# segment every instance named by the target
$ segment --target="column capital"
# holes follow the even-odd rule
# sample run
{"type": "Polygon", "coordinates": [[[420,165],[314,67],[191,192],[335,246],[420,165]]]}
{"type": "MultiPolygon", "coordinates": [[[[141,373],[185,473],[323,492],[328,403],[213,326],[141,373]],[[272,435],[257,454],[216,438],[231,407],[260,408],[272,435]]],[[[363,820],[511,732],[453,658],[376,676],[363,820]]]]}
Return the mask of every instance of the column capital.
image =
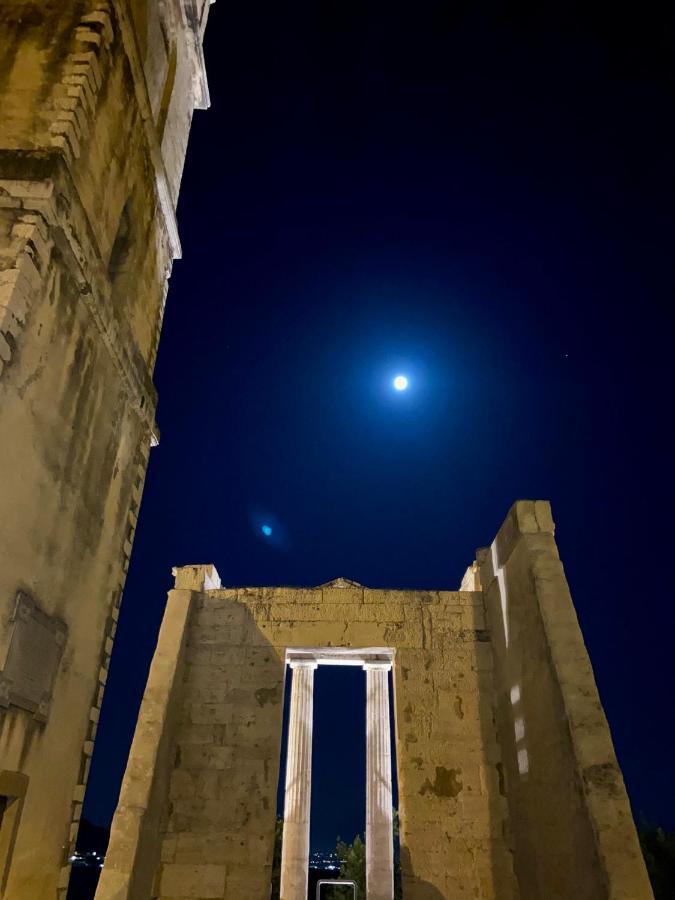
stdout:
{"type": "Polygon", "coordinates": [[[291,669],[301,668],[315,670],[318,666],[317,660],[312,659],[293,659],[289,661],[289,665],[291,669]]]}
{"type": "Polygon", "coordinates": [[[377,670],[390,671],[392,667],[392,663],[389,661],[368,661],[364,662],[363,667],[364,671],[373,670],[377,670]]]}

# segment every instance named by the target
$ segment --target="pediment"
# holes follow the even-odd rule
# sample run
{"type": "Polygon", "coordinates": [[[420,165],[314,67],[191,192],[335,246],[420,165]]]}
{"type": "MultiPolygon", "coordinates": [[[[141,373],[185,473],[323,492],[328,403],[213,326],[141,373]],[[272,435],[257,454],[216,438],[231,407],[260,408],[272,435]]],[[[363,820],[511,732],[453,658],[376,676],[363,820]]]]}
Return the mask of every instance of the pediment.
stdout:
{"type": "Polygon", "coordinates": [[[321,588],[362,588],[362,585],[352,580],[341,577],[340,577],[320,585],[321,588]]]}

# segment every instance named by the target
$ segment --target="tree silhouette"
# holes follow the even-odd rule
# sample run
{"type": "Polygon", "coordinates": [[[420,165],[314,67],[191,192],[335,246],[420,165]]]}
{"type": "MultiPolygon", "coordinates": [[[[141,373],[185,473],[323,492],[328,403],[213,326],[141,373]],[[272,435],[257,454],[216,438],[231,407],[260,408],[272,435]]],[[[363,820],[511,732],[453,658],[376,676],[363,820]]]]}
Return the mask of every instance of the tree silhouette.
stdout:
{"type": "Polygon", "coordinates": [[[675,896],[675,832],[667,833],[663,829],[645,824],[642,824],[638,831],[641,847],[656,900],[672,900],[675,896]]]}

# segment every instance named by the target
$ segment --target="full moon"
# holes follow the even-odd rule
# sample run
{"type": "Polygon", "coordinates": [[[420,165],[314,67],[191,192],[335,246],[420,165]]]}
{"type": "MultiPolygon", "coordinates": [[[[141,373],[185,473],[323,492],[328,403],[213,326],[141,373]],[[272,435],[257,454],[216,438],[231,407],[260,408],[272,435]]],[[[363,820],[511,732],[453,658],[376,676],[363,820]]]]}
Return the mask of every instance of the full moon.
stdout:
{"type": "Polygon", "coordinates": [[[394,388],[398,391],[403,391],[407,389],[408,385],[408,379],[403,375],[398,375],[393,379],[393,384],[394,388]]]}

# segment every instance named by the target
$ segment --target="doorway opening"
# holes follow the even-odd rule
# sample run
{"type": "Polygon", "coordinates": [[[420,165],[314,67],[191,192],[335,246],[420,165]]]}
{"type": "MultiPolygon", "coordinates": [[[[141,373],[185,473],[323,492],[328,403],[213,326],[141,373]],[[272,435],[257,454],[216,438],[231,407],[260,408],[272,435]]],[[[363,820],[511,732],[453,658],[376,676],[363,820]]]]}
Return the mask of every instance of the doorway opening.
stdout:
{"type": "MultiPolygon", "coordinates": [[[[394,897],[394,832],[397,779],[393,731],[393,650],[386,648],[296,648],[287,650],[287,669],[278,804],[278,835],[282,845],[275,854],[281,893],[289,898],[313,896],[319,880],[352,880],[363,897],[368,883],[376,896],[394,897]]],[[[326,899],[345,896],[343,888],[332,886],[326,888],[326,899]]]]}

